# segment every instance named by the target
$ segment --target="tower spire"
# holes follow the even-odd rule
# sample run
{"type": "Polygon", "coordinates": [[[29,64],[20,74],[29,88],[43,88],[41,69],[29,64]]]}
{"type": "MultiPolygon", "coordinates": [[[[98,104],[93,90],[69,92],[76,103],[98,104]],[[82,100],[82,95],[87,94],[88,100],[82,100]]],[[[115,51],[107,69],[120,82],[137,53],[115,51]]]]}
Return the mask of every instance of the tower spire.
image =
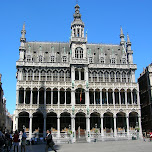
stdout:
{"type": "Polygon", "coordinates": [[[122,28],[122,27],[121,25],[120,32],[120,38],[121,40],[120,45],[124,45],[125,43],[124,36],[122,28]]]}
{"type": "Polygon", "coordinates": [[[21,35],[20,42],[26,42],[25,34],[26,34],[25,26],[25,22],[24,21],[23,27],[21,31],[21,35]]]}
{"type": "Polygon", "coordinates": [[[21,41],[19,49],[20,53],[20,59],[18,60],[23,61],[24,59],[24,55],[26,50],[25,47],[26,40],[25,36],[26,32],[25,27],[25,23],[24,21],[23,27],[21,31],[21,34],[20,43],[21,41]]]}

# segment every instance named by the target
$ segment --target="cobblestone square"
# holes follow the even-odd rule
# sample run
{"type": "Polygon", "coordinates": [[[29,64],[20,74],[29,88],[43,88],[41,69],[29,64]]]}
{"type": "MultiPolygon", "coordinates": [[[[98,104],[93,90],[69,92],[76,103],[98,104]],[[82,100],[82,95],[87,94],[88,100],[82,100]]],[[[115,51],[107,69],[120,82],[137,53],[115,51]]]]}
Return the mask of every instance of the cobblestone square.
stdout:
{"type": "MultiPolygon", "coordinates": [[[[147,138],[146,142],[145,142],[141,140],[133,140],[115,141],[98,142],[96,143],[83,143],[65,144],[57,145],[58,152],[151,152],[152,150],[152,142],[150,142],[147,138]]],[[[45,145],[29,145],[31,146],[26,146],[26,152],[45,152],[45,145]]],[[[48,151],[51,152],[51,149],[48,151]]],[[[20,152],[20,150],[18,151],[20,152]]]]}

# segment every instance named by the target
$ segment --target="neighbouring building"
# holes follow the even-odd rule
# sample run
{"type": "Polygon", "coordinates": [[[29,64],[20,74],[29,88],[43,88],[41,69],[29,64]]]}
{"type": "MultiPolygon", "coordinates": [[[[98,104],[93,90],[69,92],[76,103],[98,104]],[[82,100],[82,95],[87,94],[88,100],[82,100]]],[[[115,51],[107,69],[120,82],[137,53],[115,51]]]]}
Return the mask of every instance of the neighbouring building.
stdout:
{"type": "Polygon", "coordinates": [[[140,95],[141,110],[142,122],[142,128],[144,132],[147,132],[152,131],[152,62],[150,65],[146,67],[140,75],[140,77],[138,79],[140,95]]]}
{"type": "Polygon", "coordinates": [[[6,108],[6,99],[4,97],[4,92],[2,88],[2,84],[1,79],[2,75],[0,73],[0,126],[2,129],[6,129],[10,131],[12,131],[12,120],[11,116],[8,112],[6,108]]]}
{"type": "Polygon", "coordinates": [[[135,82],[135,71],[138,67],[133,62],[133,52],[131,49],[131,43],[128,34],[127,37],[127,43],[124,38],[122,27],[120,31],[120,44],[92,44],[87,42],[87,33],[85,34],[84,26],[79,9],[79,5],[75,5],[74,19],[71,25],[71,36],[68,43],[56,42],[27,42],[25,36],[26,32],[24,23],[21,33],[20,44],[19,50],[20,54],[19,60],[16,62],[17,74],[16,99],[16,109],[14,113],[14,123],[13,130],[26,128],[25,129],[30,138],[34,135],[38,134],[45,137],[47,129],[51,129],[55,140],[61,141],[67,139],[70,135],[72,138],[72,143],[84,137],[89,142],[97,138],[100,140],[105,140],[111,138],[130,138],[138,127],[140,137],[142,136],[141,123],[141,113],[139,97],[139,90],[138,83],[135,82]]]}

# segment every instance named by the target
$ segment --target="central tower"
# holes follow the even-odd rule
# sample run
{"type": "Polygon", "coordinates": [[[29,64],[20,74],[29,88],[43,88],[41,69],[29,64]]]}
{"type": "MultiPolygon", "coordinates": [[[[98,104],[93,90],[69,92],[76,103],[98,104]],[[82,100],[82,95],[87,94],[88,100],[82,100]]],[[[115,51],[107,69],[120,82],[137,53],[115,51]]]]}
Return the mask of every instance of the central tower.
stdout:
{"type": "Polygon", "coordinates": [[[80,8],[78,4],[75,7],[75,12],[73,16],[74,16],[74,20],[71,25],[71,31],[72,29],[71,33],[70,46],[72,53],[72,59],[82,59],[80,60],[86,59],[86,47],[87,39],[84,35],[84,24],[82,20],[81,19],[81,15],[79,10],[80,8]]]}

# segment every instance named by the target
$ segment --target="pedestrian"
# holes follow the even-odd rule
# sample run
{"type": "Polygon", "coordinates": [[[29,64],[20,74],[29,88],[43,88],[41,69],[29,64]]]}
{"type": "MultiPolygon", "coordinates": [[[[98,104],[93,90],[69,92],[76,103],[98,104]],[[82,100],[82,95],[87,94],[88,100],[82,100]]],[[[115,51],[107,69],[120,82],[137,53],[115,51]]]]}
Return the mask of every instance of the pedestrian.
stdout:
{"type": "Polygon", "coordinates": [[[18,148],[20,140],[19,137],[18,131],[16,130],[13,136],[13,139],[14,151],[15,152],[15,147],[17,150],[17,152],[18,152],[18,148]]]}
{"type": "Polygon", "coordinates": [[[8,152],[9,151],[10,143],[10,135],[8,129],[6,133],[5,131],[5,148],[7,151],[8,152]]]}
{"type": "Polygon", "coordinates": [[[22,152],[23,148],[24,150],[24,152],[25,152],[26,140],[27,137],[25,132],[23,128],[22,133],[21,146],[21,152],[22,152]]]}
{"type": "Polygon", "coordinates": [[[3,133],[2,132],[2,128],[0,128],[0,152],[3,152],[4,148],[5,141],[5,137],[3,133]]]}
{"type": "Polygon", "coordinates": [[[47,130],[47,135],[45,139],[46,139],[46,145],[45,152],[48,152],[49,147],[50,148],[56,152],[57,152],[54,147],[55,144],[52,138],[51,130],[47,130]]]}

